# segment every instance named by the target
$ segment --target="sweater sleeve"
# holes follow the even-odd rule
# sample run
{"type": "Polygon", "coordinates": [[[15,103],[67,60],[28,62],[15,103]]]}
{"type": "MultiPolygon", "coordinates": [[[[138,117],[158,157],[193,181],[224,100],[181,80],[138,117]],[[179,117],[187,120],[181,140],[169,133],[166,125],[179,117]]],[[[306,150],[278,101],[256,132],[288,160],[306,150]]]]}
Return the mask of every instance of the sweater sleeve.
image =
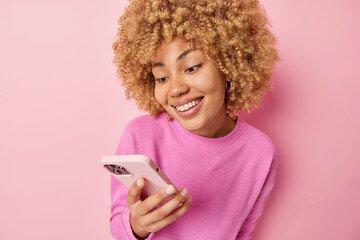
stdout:
{"type": "MultiPolygon", "coordinates": [[[[113,237],[117,240],[137,240],[133,233],[130,223],[130,211],[127,205],[127,198],[128,188],[114,177],[112,175],[110,182],[111,202],[110,230],[113,237]]],[[[137,152],[136,143],[132,135],[130,129],[126,128],[123,133],[117,150],[115,155],[128,154],[136,154],[137,152]]],[[[153,232],[146,239],[152,239],[153,232]]]]}
{"type": "Polygon", "coordinates": [[[262,189],[253,207],[248,216],[244,222],[238,234],[236,239],[239,240],[249,240],[251,239],[256,226],[258,220],[262,214],[266,204],[274,185],[276,176],[276,167],[277,165],[276,156],[274,156],[267,176],[262,189]]]}

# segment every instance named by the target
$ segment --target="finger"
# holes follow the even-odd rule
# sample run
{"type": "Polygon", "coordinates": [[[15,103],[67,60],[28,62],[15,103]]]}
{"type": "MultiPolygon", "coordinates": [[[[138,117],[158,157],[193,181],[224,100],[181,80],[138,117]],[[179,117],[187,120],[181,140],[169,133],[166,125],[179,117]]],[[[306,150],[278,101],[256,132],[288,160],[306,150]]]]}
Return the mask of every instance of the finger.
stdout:
{"type": "Polygon", "coordinates": [[[165,218],[173,212],[182,202],[184,200],[188,193],[188,192],[185,188],[180,191],[170,200],[158,208],[152,211],[143,217],[143,222],[145,225],[149,225],[153,223],[161,220],[165,218]]]}
{"type": "Polygon", "coordinates": [[[128,193],[127,202],[129,209],[135,204],[141,202],[141,192],[145,184],[145,179],[141,177],[142,178],[139,178],[135,181],[134,182],[129,189],[128,193]]]}
{"type": "Polygon", "coordinates": [[[140,215],[144,215],[150,212],[151,211],[159,204],[165,199],[172,195],[177,191],[174,185],[169,185],[164,188],[150,196],[140,203],[137,210],[140,215]]]}
{"type": "Polygon", "coordinates": [[[165,218],[148,226],[148,228],[151,232],[155,232],[158,231],[171,223],[175,221],[180,217],[187,212],[190,206],[192,199],[192,197],[185,197],[186,200],[183,205],[175,210],[169,215],[165,218]]]}

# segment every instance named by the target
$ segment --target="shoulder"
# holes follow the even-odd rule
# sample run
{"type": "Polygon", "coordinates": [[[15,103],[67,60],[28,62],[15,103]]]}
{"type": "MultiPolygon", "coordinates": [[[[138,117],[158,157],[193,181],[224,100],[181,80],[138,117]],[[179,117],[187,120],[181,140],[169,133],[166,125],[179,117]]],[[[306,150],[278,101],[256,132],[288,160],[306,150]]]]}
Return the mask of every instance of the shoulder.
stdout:
{"type": "Polygon", "coordinates": [[[265,133],[257,128],[248,123],[244,122],[243,121],[244,127],[244,132],[246,136],[245,138],[248,143],[252,148],[257,149],[257,151],[265,153],[265,152],[272,155],[275,155],[275,146],[273,142],[269,136],[265,133]]]}
{"type": "Polygon", "coordinates": [[[151,148],[152,145],[161,134],[162,129],[167,121],[166,116],[164,117],[160,115],[156,117],[153,117],[149,115],[144,115],[135,118],[128,123],[124,129],[121,136],[117,151],[115,152],[118,154],[135,154],[144,153],[144,149],[151,148]]]}
{"type": "Polygon", "coordinates": [[[136,129],[139,128],[143,128],[149,125],[153,125],[154,123],[158,121],[159,117],[153,117],[149,115],[143,115],[138,117],[137,117],[132,120],[127,124],[126,128],[136,129]]]}
{"type": "Polygon", "coordinates": [[[144,115],[137,117],[129,122],[124,129],[123,134],[124,135],[131,135],[135,136],[140,134],[143,135],[151,135],[154,133],[158,133],[162,129],[168,124],[165,124],[167,120],[165,114],[161,114],[155,117],[148,115],[144,115]]]}
{"type": "Polygon", "coordinates": [[[277,161],[275,145],[271,139],[267,134],[255,127],[245,122],[244,123],[245,127],[244,132],[244,139],[246,139],[246,144],[248,147],[248,157],[253,159],[257,169],[263,169],[263,173],[267,173],[271,172],[275,173],[276,169],[277,161]]]}

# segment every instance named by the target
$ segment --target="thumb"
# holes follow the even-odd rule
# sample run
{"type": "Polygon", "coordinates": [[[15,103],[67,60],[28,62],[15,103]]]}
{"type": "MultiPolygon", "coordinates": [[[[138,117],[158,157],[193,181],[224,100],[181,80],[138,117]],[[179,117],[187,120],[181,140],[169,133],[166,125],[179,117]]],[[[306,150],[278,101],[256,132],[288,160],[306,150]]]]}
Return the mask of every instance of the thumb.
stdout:
{"type": "Polygon", "coordinates": [[[129,208],[133,205],[140,201],[141,201],[141,194],[143,187],[144,189],[145,181],[145,180],[142,176],[135,181],[134,182],[129,189],[128,193],[127,204],[129,208]]]}

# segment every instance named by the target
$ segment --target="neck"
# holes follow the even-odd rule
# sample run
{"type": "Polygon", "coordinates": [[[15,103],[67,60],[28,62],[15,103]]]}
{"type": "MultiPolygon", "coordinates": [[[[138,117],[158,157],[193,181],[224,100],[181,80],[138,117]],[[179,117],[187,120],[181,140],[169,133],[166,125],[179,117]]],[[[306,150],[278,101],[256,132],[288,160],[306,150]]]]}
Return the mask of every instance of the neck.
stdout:
{"type": "Polygon", "coordinates": [[[204,137],[213,138],[218,138],[223,137],[227,135],[232,132],[236,125],[236,120],[232,120],[227,114],[226,117],[220,122],[215,120],[211,127],[207,127],[207,129],[212,129],[204,131],[200,130],[193,132],[193,133],[204,137]]]}

